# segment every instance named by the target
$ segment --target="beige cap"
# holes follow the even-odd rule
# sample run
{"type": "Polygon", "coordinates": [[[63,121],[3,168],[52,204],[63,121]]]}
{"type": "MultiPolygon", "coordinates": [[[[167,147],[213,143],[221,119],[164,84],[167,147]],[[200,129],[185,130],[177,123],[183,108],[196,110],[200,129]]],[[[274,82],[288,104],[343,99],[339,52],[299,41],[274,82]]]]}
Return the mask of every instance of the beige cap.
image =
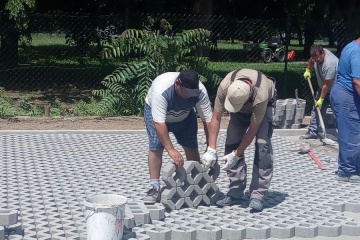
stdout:
{"type": "Polygon", "coordinates": [[[250,88],[249,84],[243,81],[239,80],[235,80],[229,87],[227,93],[224,105],[225,109],[230,112],[236,112],[240,111],[244,104],[244,103],[248,101],[250,93],[250,88]]]}

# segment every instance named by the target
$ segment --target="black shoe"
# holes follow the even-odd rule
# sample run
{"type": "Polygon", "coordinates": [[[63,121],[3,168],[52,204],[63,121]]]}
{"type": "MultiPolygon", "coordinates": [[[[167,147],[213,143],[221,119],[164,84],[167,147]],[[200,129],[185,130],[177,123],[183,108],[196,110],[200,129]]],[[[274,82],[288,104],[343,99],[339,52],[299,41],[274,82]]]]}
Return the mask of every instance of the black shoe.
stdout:
{"type": "Polygon", "coordinates": [[[242,202],[241,199],[234,198],[230,196],[225,195],[224,198],[223,198],[219,200],[215,203],[216,205],[221,207],[228,206],[236,205],[241,203],[242,202]]]}
{"type": "Polygon", "coordinates": [[[257,211],[259,212],[263,210],[263,201],[259,199],[253,198],[250,201],[250,202],[249,206],[252,210],[257,211]]]}
{"type": "Polygon", "coordinates": [[[300,136],[300,139],[316,139],[318,138],[317,134],[313,133],[309,131],[304,134],[305,135],[300,136]]]}
{"type": "Polygon", "coordinates": [[[148,190],[145,197],[143,198],[144,204],[155,204],[155,203],[160,201],[161,195],[160,191],[158,190],[154,187],[152,187],[152,188],[148,190]]]}

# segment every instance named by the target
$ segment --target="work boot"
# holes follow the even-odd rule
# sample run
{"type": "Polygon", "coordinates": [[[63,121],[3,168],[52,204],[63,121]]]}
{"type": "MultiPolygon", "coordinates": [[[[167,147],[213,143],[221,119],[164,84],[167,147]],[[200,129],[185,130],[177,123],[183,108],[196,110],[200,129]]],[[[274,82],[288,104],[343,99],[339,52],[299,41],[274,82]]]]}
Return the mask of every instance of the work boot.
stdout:
{"type": "Polygon", "coordinates": [[[342,176],[337,174],[336,179],[337,181],[344,182],[349,182],[350,181],[350,177],[342,176]]]}
{"type": "Polygon", "coordinates": [[[314,132],[307,131],[305,134],[299,137],[301,139],[317,139],[317,134],[313,133],[314,132]]]}
{"type": "Polygon", "coordinates": [[[236,205],[236,204],[240,204],[241,203],[241,199],[234,198],[230,196],[226,195],[225,194],[224,198],[221,199],[216,202],[215,204],[220,207],[236,205]]]}
{"type": "Polygon", "coordinates": [[[349,179],[349,182],[354,183],[360,183],[360,175],[351,175],[349,179]]]}
{"type": "Polygon", "coordinates": [[[156,187],[152,187],[152,188],[148,190],[145,197],[143,198],[144,204],[155,204],[155,203],[160,201],[161,195],[160,191],[159,190],[158,191],[156,187]]]}
{"type": "Polygon", "coordinates": [[[259,212],[263,210],[263,201],[259,199],[254,198],[253,197],[250,201],[249,207],[253,210],[258,211],[259,211],[259,212]]]}

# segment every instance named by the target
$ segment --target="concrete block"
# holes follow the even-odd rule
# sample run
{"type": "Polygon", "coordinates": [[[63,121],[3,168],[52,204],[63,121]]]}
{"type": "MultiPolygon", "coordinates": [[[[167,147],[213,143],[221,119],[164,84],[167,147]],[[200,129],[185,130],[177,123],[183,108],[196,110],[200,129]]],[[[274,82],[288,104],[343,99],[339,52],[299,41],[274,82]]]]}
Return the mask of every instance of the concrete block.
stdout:
{"type": "Polygon", "coordinates": [[[225,224],[219,227],[222,229],[222,239],[232,240],[236,240],[245,239],[246,237],[246,228],[247,227],[236,224],[225,224]]]}
{"type": "Polygon", "coordinates": [[[18,211],[16,210],[4,209],[0,209],[0,226],[7,226],[16,224],[18,221],[18,211]]]}
{"type": "Polygon", "coordinates": [[[360,236],[360,224],[356,222],[348,222],[342,225],[342,233],[343,235],[352,236],[360,236]]]}
{"type": "Polygon", "coordinates": [[[194,189],[191,195],[189,196],[191,200],[193,203],[193,207],[198,207],[202,201],[203,197],[202,191],[200,187],[198,185],[194,185],[194,189]]]}
{"type": "Polygon", "coordinates": [[[185,201],[184,197],[181,197],[178,193],[177,188],[173,188],[171,189],[166,189],[162,192],[161,197],[161,203],[168,209],[174,210],[175,209],[180,209],[183,205],[185,201]]]}
{"type": "Polygon", "coordinates": [[[163,205],[147,205],[146,207],[150,214],[151,221],[152,220],[163,220],[165,217],[165,209],[163,205]]]}
{"type": "Polygon", "coordinates": [[[356,200],[349,200],[345,202],[345,211],[354,212],[360,212],[360,203],[358,199],[356,200]]]}
{"type": "Polygon", "coordinates": [[[202,200],[201,204],[206,206],[210,206],[211,202],[209,197],[207,195],[203,194],[202,196],[202,200]]]}
{"type": "Polygon", "coordinates": [[[180,225],[180,227],[171,227],[172,233],[171,239],[174,240],[196,240],[197,238],[197,231],[194,227],[188,226],[184,226],[180,225]]]}
{"type": "MultiPolygon", "coordinates": [[[[255,223],[251,226],[247,226],[246,233],[246,238],[259,239],[266,239],[270,237],[270,226],[257,223],[255,223]]],[[[258,219],[257,221],[259,221],[258,219]]]]}
{"type": "Polygon", "coordinates": [[[172,178],[174,177],[168,177],[166,178],[162,178],[162,179],[164,182],[166,186],[166,188],[176,188],[177,184],[177,182],[172,178]]]}
{"type": "Polygon", "coordinates": [[[184,161],[184,163],[183,167],[185,170],[186,174],[190,174],[194,167],[195,161],[184,161]]]}
{"type": "Polygon", "coordinates": [[[336,237],[341,235],[342,228],[340,224],[339,223],[329,222],[324,222],[320,224],[319,223],[318,230],[318,234],[319,236],[332,237],[336,237]]]}
{"type": "Polygon", "coordinates": [[[161,173],[162,178],[167,178],[172,177],[173,173],[175,172],[177,167],[176,166],[175,164],[171,163],[167,163],[164,167],[163,165],[162,171],[162,175],[161,173]]]}
{"type": "MultiPolygon", "coordinates": [[[[184,205],[183,205],[184,207],[193,208],[195,207],[194,204],[193,200],[189,197],[185,197],[184,200],[184,205]]],[[[201,202],[201,201],[202,200],[198,201],[201,202]]]]}
{"type": "Polygon", "coordinates": [[[183,197],[189,197],[192,193],[194,190],[195,186],[191,184],[188,184],[185,182],[181,189],[182,189],[182,192],[183,190],[185,196],[183,197]]]}
{"type": "Polygon", "coordinates": [[[210,199],[210,203],[208,204],[212,205],[215,204],[215,203],[218,199],[220,195],[219,187],[218,187],[216,183],[211,183],[209,188],[205,195],[210,199]]]}
{"type": "Polygon", "coordinates": [[[200,240],[220,240],[222,235],[222,230],[220,227],[208,225],[203,225],[205,226],[200,226],[196,227],[197,231],[197,239],[200,240]]]}
{"type": "Polygon", "coordinates": [[[148,227],[144,227],[145,230],[147,235],[151,238],[149,239],[166,240],[171,239],[171,229],[166,227],[157,227],[153,225],[152,225],[148,227]]]}
{"type": "Polygon", "coordinates": [[[149,211],[141,210],[132,210],[132,214],[134,215],[134,219],[135,223],[136,226],[149,223],[151,222],[150,214],[149,211]]]}
{"type": "Polygon", "coordinates": [[[126,215],[124,219],[124,225],[126,228],[131,229],[136,226],[135,219],[134,220],[134,215],[127,213],[126,214],[126,215]]]}
{"type": "Polygon", "coordinates": [[[271,235],[271,237],[276,238],[291,238],[295,236],[295,225],[291,224],[281,223],[274,223],[270,225],[271,229],[270,231],[271,235]]]}
{"type": "Polygon", "coordinates": [[[300,223],[296,226],[295,227],[295,236],[299,237],[310,238],[316,237],[318,234],[318,226],[311,223],[300,223]]]}

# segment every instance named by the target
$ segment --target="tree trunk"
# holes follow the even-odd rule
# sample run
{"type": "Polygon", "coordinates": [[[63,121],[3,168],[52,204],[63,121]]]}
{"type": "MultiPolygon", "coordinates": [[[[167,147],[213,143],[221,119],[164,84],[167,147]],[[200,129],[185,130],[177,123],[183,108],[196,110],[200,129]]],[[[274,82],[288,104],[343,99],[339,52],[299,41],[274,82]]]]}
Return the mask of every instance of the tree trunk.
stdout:
{"type": "Polygon", "coordinates": [[[15,67],[18,66],[18,46],[19,34],[15,29],[13,24],[8,21],[2,23],[1,39],[0,46],[0,69],[9,68],[15,67]]]}
{"type": "Polygon", "coordinates": [[[193,7],[193,13],[197,14],[206,15],[212,15],[213,5],[213,0],[196,0],[193,7]]]}
{"type": "MultiPolygon", "coordinates": [[[[212,15],[213,4],[213,0],[196,0],[193,6],[193,13],[197,15],[205,15],[205,19],[203,21],[199,21],[196,27],[201,28],[203,28],[212,31],[212,25],[214,21],[214,18],[210,15],[212,15]]],[[[210,54],[210,50],[206,48],[202,47],[198,47],[196,51],[196,55],[199,56],[209,56],[210,54]]]]}

